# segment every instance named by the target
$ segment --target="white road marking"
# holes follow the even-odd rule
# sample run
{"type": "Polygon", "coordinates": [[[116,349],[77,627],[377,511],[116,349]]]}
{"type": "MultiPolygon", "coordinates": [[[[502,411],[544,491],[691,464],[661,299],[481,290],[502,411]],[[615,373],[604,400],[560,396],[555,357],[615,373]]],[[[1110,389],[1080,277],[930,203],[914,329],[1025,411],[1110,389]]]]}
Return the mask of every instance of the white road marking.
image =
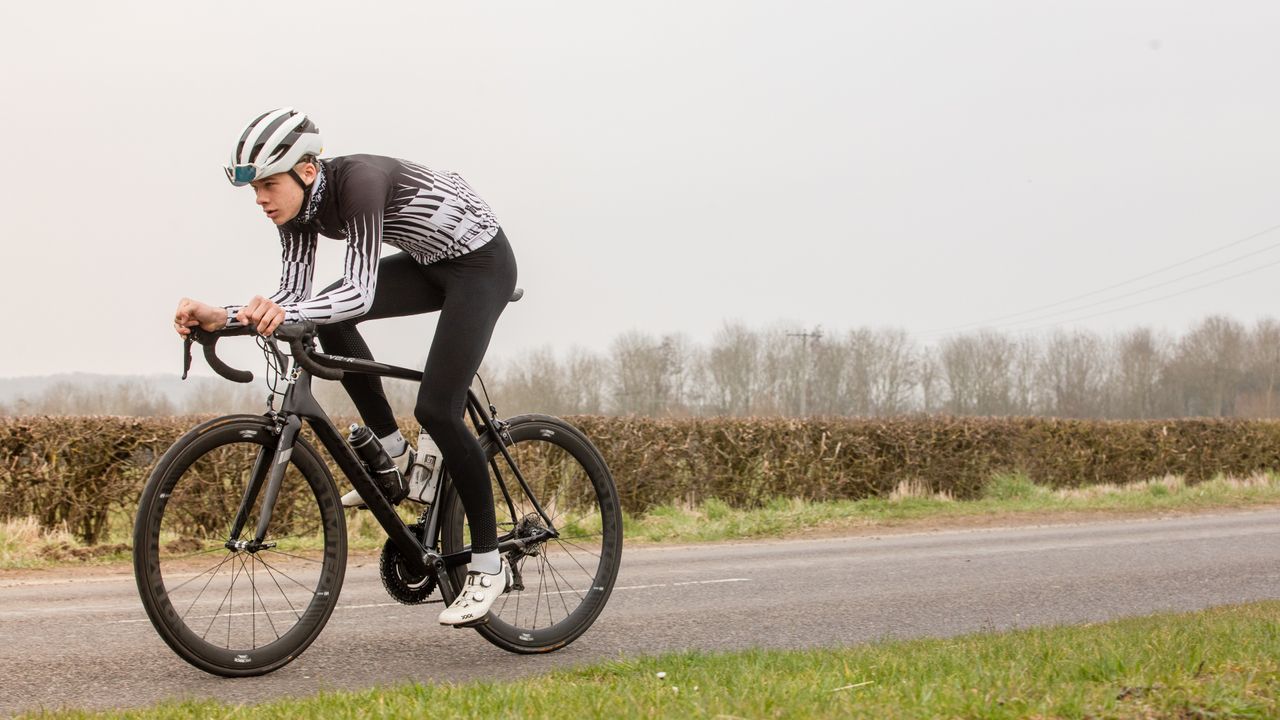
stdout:
{"type": "MultiPolygon", "coordinates": [[[[627,586],[614,586],[613,591],[637,590],[670,587],[678,587],[694,585],[704,585],[725,583],[748,582],[750,578],[726,578],[722,579],[627,586]]],[[[397,602],[342,605],[335,608],[335,612],[340,611],[402,606],[397,602]]],[[[259,614],[295,614],[290,610],[266,610],[262,613],[233,613],[231,617],[259,614]]],[[[148,618],[109,621],[105,624],[124,624],[149,622],[148,618]]],[[[207,615],[195,616],[189,619],[210,619],[214,617],[228,617],[227,613],[214,616],[207,615]]],[[[574,591],[564,591],[552,592],[548,591],[541,594],[546,595],[566,594],[574,591]]],[[[81,611],[94,612],[95,608],[90,607],[70,608],[81,611]]]]}

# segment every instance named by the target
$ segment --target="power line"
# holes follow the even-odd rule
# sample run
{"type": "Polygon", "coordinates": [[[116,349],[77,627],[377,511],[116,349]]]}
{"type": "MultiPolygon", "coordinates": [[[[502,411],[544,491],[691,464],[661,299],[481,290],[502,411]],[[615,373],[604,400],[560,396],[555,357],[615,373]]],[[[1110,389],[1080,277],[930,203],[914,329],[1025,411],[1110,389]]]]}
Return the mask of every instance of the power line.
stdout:
{"type": "Polygon", "coordinates": [[[1143,274],[1111,285],[1027,310],[996,317],[985,321],[973,322],[926,332],[925,336],[939,335],[977,326],[981,326],[1035,313],[1099,294],[1160,274],[1257,238],[1280,229],[1280,223],[1247,236],[1183,260],[1143,274]]]}
{"type": "Polygon", "coordinates": [[[1050,323],[1018,331],[1022,333],[1028,333],[1069,322],[1076,322],[1130,309],[1155,302],[1172,298],[1245,276],[1280,264],[1280,259],[1266,264],[1222,278],[1176,292],[1124,306],[1088,315],[1050,323]]]}
{"type": "Polygon", "coordinates": [[[1280,247],[1280,242],[1218,264],[1173,278],[1165,281],[1095,302],[1042,315],[1015,322],[991,326],[997,329],[1035,322],[1053,317],[1076,312],[1103,305],[1147,292],[1236,263],[1240,261],[1280,247]]]}

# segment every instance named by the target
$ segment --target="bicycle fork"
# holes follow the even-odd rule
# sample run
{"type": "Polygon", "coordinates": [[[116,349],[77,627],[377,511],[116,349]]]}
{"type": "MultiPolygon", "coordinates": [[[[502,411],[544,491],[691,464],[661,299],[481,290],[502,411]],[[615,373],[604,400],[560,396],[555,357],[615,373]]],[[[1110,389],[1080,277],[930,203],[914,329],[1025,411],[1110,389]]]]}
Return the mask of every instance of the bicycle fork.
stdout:
{"type": "Polygon", "coordinates": [[[274,543],[264,543],[272,513],[281,488],[283,479],[301,423],[297,415],[289,415],[281,427],[274,450],[263,446],[255,462],[248,485],[241,501],[226,547],[231,550],[245,550],[252,553],[274,546],[274,543]],[[240,536],[248,519],[252,507],[263,487],[265,481],[266,492],[260,511],[253,541],[240,540],[240,536]]]}

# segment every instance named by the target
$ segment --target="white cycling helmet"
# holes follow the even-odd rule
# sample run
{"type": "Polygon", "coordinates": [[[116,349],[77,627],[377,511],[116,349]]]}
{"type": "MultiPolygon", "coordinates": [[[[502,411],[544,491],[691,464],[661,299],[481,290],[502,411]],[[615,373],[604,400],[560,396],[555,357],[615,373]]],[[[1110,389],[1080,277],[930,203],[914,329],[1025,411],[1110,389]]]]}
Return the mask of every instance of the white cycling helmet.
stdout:
{"type": "Polygon", "coordinates": [[[304,155],[318,155],[322,152],[323,144],[318,128],[305,114],[286,107],[262,114],[249,123],[242,133],[231,156],[231,161],[225,169],[229,181],[235,186],[243,186],[256,179],[283,172],[292,172],[293,167],[304,155]]]}

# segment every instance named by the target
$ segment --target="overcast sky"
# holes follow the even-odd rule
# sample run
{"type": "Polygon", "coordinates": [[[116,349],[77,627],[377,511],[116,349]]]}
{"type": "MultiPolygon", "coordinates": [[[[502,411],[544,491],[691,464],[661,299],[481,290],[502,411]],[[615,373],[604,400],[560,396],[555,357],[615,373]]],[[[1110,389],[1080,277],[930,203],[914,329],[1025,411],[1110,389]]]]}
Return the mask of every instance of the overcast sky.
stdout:
{"type": "MultiPolygon", "coordinates": [[[[221,305],[272,292],[279,278],[279,244],[274,228],[253,205],[252,190],[230,187],[221,168],[244,122],[267,109],[290,104],[313,116],[326,138],[326,156],[369,151],[459,172],[493,206],[514,247],[526,296],[500,321],[490,354],[504,359],[541,346],[603,350],[623,331],[677,332],[703,343],[728,319],[761,328],[779,323],[837,331],[863,326],[900,326],[925,341],[962,327],[1084,327],[1106,332],[1141,324],[1179,332],[1211,312],[1247,321],[1279,313],[1280,247],[1280,229],[1133,284],[1013,320],[998,320],[1149,273],[1280,225],[1280,5],[1273,2],[653,2],[186,3],[118,1],[7,3],[0,6],[0,136],[6,145],[0,188],[6,329],[0,377],[72,371],[177,372],[180,346],[170,318],[182,295],[221,305]],[[1161,288],[1049,318],[1048,314],[1163,283],[1161,288]],[[1072,321],[1174,292],[1173,298],[1072,321]],[[1256,252],[1237,262],[1178,281],[1181,276],[1256,252]],[[1190,288],[1252,269],[1251,273],[1198,291],[1190,288]]],[[[424,359],[435,320],[429,316],[364,325],[378,359],[413,365],[424,359]]],[[[316,288],[338,277],[343,245],[322,238],[316,288]]]]}

